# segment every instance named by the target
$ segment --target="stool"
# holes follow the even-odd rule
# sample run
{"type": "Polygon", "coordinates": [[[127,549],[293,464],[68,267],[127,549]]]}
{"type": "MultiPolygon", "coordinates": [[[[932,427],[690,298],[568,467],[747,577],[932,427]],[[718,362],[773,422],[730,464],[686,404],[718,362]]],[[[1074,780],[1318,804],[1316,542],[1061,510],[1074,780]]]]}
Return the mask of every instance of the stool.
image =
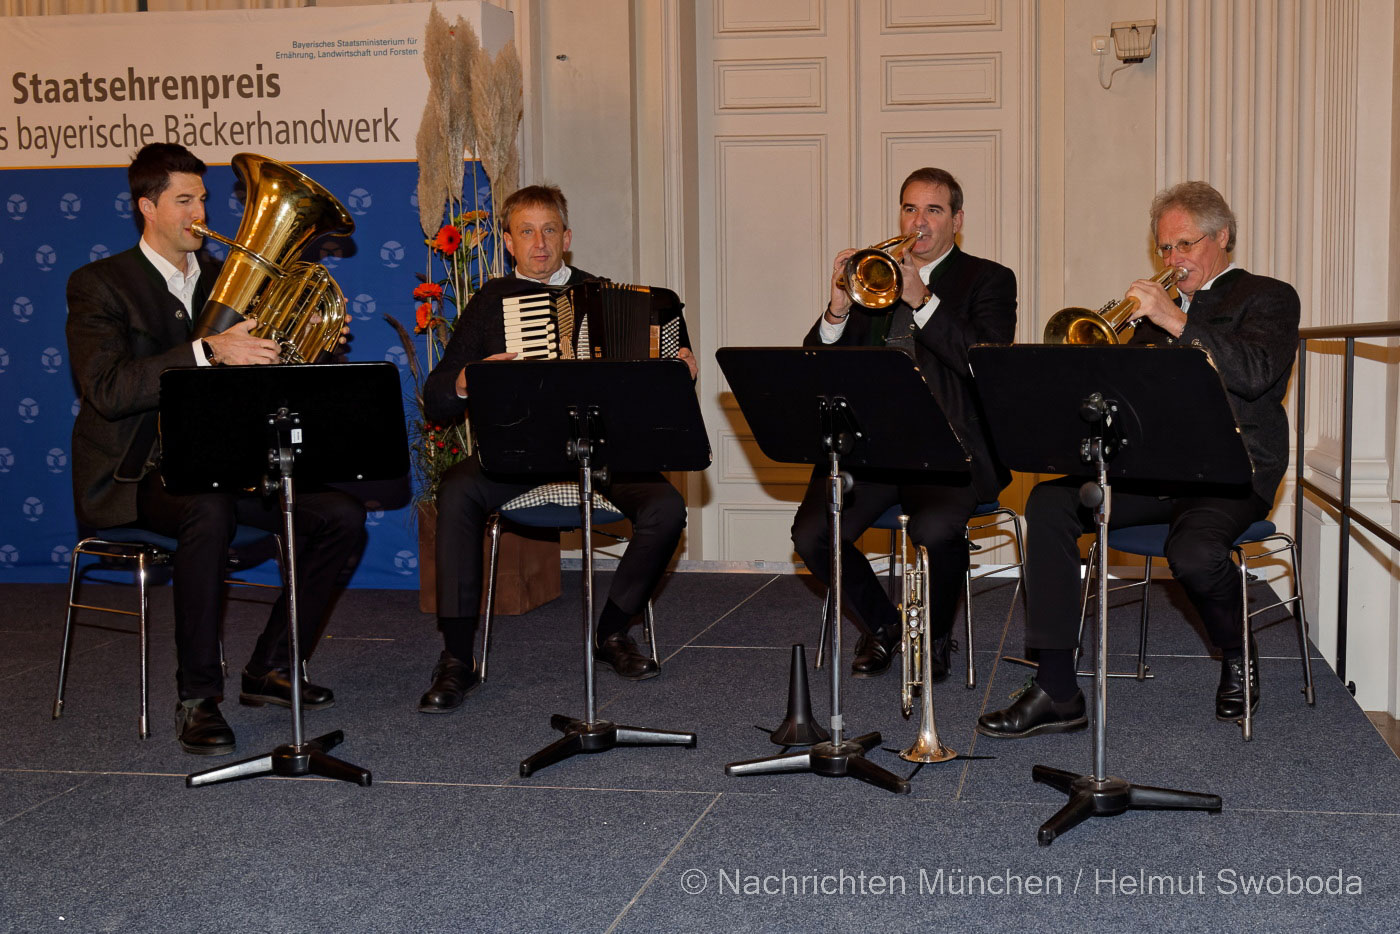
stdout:
{"type": "MultiPolygon", "coordinates": [[[[499,543],[502,519],[525,527],[573,531],[581,528],[577,483],[548,483],[535,488],[503,505],[489,518],[487,529],[490,540],[486,601],[483,616],[483,639],[481,665],[481,680],[487,680],[499,543]]],[[[592,518],[595,532],[623,542],[628,541],[625,537],[598,530],[597,525],[623,521],[626,517],[617,507],[595,491],[593,495],[592,518]]],[[[653,603],[648,597],[643,617],[643,636],[648,641],[653,661],[660,665],[655,633],[653,603]]],[[[583,547],[592,547],[588,541],[583,547]]]]}
{"type": "MultiPolygon", "coordinates": [[[[82,609],[137,617],[140,659],[140,695],[139,734],[142,739],[149,737],[148,698],[148,613],[147,574],[151,567],[169,565],[177,548],[177,540],[147,530],[129,527],[115,527],[100,530],[80,540],[74,548],[71,556],[68,604],[52,718],[58,719],[63,712],[67,670],[71,652],[75,610],[82,609]],[[76,603],[80,560],[84,554],[112,561],[134,562],[138,594],[138,611],[111,607],[76,603]]],[[[229,546],[231,552],[247,548],[271,537],[277,540],[279,558],[283,554],[280,536],[264,529],[239,525],[229,546]]],[[[228,579],[227,583],[265,587],[273,586],[228,579]]]]}
{"type": "MultiPolygon", "coordinates": [[[[977,505],[969,520],[965,533],[969,549],[975,551],[982,547],[972,542],[971,533],[1011,524],[1016,543],[1016,562],[1008,567],[1020,571],[1024,562],[1024,549],[1018,513],[1013,509],[1001,506],[998,500],[977,505]]],[[[899,527],[898,517],[903,514],[901,505],[897,504],[887,509],[870,527],[890,531],[889,574],[889,586],[892,602],[899,603],[901,598],[895,594],[896,567],[902,576],[902,555],[898,554],[897,534],[899,527]]],[[[973,621],[971,611],[971,583],[995,572],[985,571],[973,574],[970,566],[965,578],[965,600],[964,607],[967,668],[964,683],[969,690],[976,687],[976,673],[973,649],[973,621]]],[[[824,606],[822,628],[819,638],[816,667],[820,668],[826,651],[827,626],[832,615],[829,596],[824,606]]],[[[1012,600],[1019,592],[1024,596],[1019,572],[1012,600]]]]}
{"type": "MultiPolygon", "coordinates": [[[[1245,680],[1248,685],[1251,675],[1252,661],[1247,650],[1252,633],[1250,620],[1254,617],[1276,607],[1289,605],[1296,622],[1300,657],[1303,669],[1305,699],[1309,706],[1315,705],[1315,700],[1308,640],[1306,613],[1298,566],[1296,543],[1291,536],[1279,531],[1271,521],[1260,520],[1253,523],[1232,544],[1232,553],[1239,569],[1241,593],[1245,680]],[[1249,557],[1245,545],[1264,545],[1266,550],[1253,556],[1256,560],[1287,552],[1293,584],[1290,596],[1252,611],[1248,609],[1249,557]]],[[[1150,677],[1146,663],[1146,646],[1153,558],[1165,558],[1165,543],[1169,527],[1166,523],[1113,528],[1108,535],[1108,547],[1121,552],[1142,556],[1145,560],[1142,580],[1112,588],[1110,592],[1141,587],[1143,591],[1140,621],[1137,672],[1109,673],[1113,676],[1131,676],[1141,680],[1150,677]]],[[[1090,549],[1084,594],[1081,605],[1080,644],[1082,640],[1096,564],[1096,542],[1090,549]]],[[[1245,741],[1252,740],[1253,724],[1252,713],[1247,703],[1241,725],[1245,741]]]]}

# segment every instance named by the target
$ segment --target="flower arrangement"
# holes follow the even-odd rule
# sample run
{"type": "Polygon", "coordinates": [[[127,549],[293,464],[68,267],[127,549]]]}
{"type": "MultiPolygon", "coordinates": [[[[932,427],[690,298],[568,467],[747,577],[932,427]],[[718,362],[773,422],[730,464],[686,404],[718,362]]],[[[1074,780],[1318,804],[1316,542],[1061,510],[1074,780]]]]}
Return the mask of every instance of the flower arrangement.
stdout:
{"type": "Polygon", "coordinates": [[[428,260],[411,295],[416,303],[413,332],[422,338],[422,357],[414,339],[395,317],[384,316],[402,339],[414,385],[413,399],[418,417],[411,423],[418,501],[434,502],[442,473],[469,455],[472,446],[466,422],[444,425],[429,424],[424,413],[423,385],[427,375],[438,362],[474,291],[488,279],[505,274],[505,254],[493,206],[517,187],[519,158],[515,135],[522,115],[521,67],[512,42],[508,42],[494,58],[482,48],[473,27],[460,16],[450,26],[434,4],[429,16],[422,50],[430,85],[416,141],[419,174],[417,190],[419,214],[428,260]],[[474,153],[477,161],[464,163],[466,152],[474,153]],[[472,180],[469,190],[463,180],[468,173],[472,180]]]}

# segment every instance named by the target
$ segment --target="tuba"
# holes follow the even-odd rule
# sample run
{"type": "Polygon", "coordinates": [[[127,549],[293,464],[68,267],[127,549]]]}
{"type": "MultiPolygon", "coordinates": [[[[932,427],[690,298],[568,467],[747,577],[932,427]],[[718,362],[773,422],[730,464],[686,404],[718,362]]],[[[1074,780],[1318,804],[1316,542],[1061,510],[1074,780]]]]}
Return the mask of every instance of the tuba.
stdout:
{"type": "MultiPolygon", "coordinates": [[[[901,625],[902,673],[901,702],[903,715],[907,718],[912,714],[914,693],[919,693],[921,702],[921,720],[918,734],[913,744],[898,753],[904,760],[920,763],[938,763],[956,758],[957,752],[945,746],[940,741],[935,724],[930,673],[932,665],[932,642],[929,631],[930,588],[928,551],[924,546],[915,546],[913,563],[905,560],[902,577],[901,625]]],[[[908,555],[907,514],[899,517],[901,555],[908,555]]]]}
{"type": "MultiPolygon", "coordinates": [[[[1125,298],[1116,302],[1111,301],[1096,311],[1080,307],[1069,307],[1056,312],[1046,324],[1043,334],[1043,343],[1051,344],[1100,345],[1121,343],[1124,332],[1133,330],[1141,319],[1127,320],[1140,303],[1136,298],[1125,298]]],[[[1150,280],[1169,290],[1184,274],[1186,270],[1173,266],[1169,266],[1150,280]]]]}
{"type": "Polygon", "coordinates": [[[899,254],[918,238],[919,234],[916,230],[907,235],[895,237],[859,251],[847,259],[836,285],[846,292],[852,302],[868,309],[881,310],[889,307],[897,301],[902,291],[902,275],[898,262],[899,254]]]}
{"type": "Polygon", "coordinates": [[[192,231],[227,245],[231,249],[194,328],[195,339],[217,334],[248,318],[258,321],[251,334],[278,342],[282,363],[307,363],[336,348],[345,318],[345,297],[324,266],[295,259],[308,243],[320,235],[353,233],[355,223],[341,203],[318,183],[294,169],[269,157],[239,152],[230,163],[246,190],[245,210],[235,239],[224,238],[201,223],[191,224],[192,231]]]}

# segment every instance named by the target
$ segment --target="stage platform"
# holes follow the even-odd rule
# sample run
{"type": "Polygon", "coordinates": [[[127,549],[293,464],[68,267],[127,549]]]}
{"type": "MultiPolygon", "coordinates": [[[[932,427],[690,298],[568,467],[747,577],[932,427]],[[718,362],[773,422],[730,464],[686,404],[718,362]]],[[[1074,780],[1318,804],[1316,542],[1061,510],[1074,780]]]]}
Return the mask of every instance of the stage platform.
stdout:
{"type": "MultiPolygon", "coordinates": [[[[521,780],[518,761],[555,738],[549,715],[583,713],[578,576],[566,571],[562,598],[525,616],[499,618],[489,680],[453,715],[427,716],[415,710],[441,645],[431,618],[418,613],[416,591],[346,592],[311,664],[313,679],[336,690],[335,707],[306,713],[308,737],[339,728],[347,738],[334,754],[373,771],[372,788],[312,779],[260,779],[188,790],[184,774],[232,761],[185,756],[174,740],[175,687],[169,587],[152,593],[152,738],[137,739],[137,642],[124,622],[88,615],[77,634],[64,717],[50,719],[66,592],[62,585],[0,585],[0,699],[0,931],[590,932],[833,931],[1395,931],[1400,913],[1400,762],[1322,660],[1316,657],[1317,707],[1305,706],[1291,622],[1262,632],[1262,699],[1252,744],[1212,715],[1219,663],[1208,657],[1175,584],[1153,585],[1152,679],[1110,684],[1109,770],[1134,782],[1221,794],[1222,814],[1138,812],[1088,822],[1042,848],[1035,829],[1063,804],[1063,795],[1030,781],[1033,763],[1088,772],[1092,756],[1089,732],[998,742],[973,733],[978,714],[1004,706],[1028,673],[998,657],[1020,653],[1023,610],[1009,578],[984,579],[975,593],[977,689],[962,686],[963,645],[951,679],[935,688],[938,730],[946,744],[974,758],[918,768],[908,797],[805,773],[728,779],[725,763],[777,753],[765,734],[783,718],[792,643],[815,652],[821,598],[809,576],[689,572],[670,576],[655,606],[664,663],[660,678],[633,684],[599,670],[600,715],[622,723],[697,732],[699,748],[631,748],[575,758],[521,780]]],[[[266,607],[240,599],[228,614],[229,700],[223,706],[244,757],[268,751],[291,735],[287,710],[238,706],[236,681],[266,607]]],[[[847,735],[881,730],[887,747],[908,746],[917,727],[899,715],[897,669],[881,678],[842,683],[847,735]]],[[[1135,653],[1136,603],[1113,609],[1115,668],[1135,653]]],[[[828,676],[809,668],[814,709],[823,721],[829,705],[828,676]]],[[[903,776],[917,768],[880,748],[870,758],[903,776]]]]}

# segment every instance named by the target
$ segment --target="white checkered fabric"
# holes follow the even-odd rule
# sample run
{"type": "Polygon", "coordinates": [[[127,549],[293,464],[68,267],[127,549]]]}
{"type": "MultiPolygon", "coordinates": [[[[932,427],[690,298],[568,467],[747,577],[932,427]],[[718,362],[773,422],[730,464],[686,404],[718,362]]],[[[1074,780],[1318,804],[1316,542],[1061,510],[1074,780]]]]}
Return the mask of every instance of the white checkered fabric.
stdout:
{"type": "MultiPolygon", "coordinates": [[[[540,485],[516,497],[499,508],[504,511],[544,505],[578,506],[580,502],[578,484],[574,482],[553,482],[540,485]]],[[[595,490],[593,494],[593,509],[598,510],[606,510],[621,513],[620,509],[595,490]]]]}

